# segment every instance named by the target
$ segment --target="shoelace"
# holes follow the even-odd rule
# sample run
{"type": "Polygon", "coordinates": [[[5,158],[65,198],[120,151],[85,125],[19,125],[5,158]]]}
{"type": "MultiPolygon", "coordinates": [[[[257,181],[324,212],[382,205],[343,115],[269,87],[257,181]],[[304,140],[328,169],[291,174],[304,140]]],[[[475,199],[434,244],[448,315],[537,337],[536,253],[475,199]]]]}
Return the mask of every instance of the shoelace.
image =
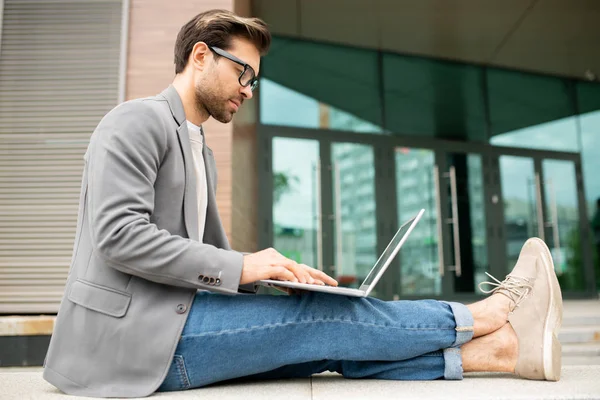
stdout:
{"type": "Polygon", "coordinates": [[[504,281],[500,281],[487,272],[485,272],[489,277],[496,282],[491,282],[487,281],[479,283],[479,288],[483,293],[490,294],[497,292],[509,298],[513,303],[510,309],[511,314],[529,294],[533,289],[533,283],[531,279],[508,275],[506,277],[504,281]],[[494,286],[491,290],[486,290],[481,287],[486,284],[494,286]]]}

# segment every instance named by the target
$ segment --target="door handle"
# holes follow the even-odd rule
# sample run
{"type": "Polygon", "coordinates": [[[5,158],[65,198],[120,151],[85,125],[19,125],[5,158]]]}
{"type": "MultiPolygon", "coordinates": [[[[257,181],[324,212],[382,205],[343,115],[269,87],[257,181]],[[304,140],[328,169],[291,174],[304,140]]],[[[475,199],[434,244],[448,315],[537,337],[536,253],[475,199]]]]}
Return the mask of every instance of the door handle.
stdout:
{"type": "MultiPolygon", "coordinates": [[[[560,239],[558,221],[556,197],[556,192],[552,180],[549,180],[547,184],[548,184],[550,190],[551,200],[551,221],[546,225],[552,226],[554,247],[556,252],[556,256],[558,264],[562,266],[562,254],[560,248],[560,239]]],[[[563,274],[562,267],[557,270],[558,276],[563,274]]]]}
{"type": "Polygon", "coordinates": [[[321,181],[321,161],[319,158],[316,165],[316,181],[317,189],[316,187],[317,201],[317,216],[316,220],[317,226],[317,269],[323,272],[323,243],[322,220],[322,204],[321,181]]]}
{"type": "Polygon", "coordinates": [[[336,260],[335,264],[337,267],[336,275],[341,275],[343,266],[342,237],[342,221],[341,198],[341,191],[340,172],[338,163],[336,160],[333,167],[334,178],[335,204],[336,210],[334,215],[335,219],[336,241],[336,260]]]}
{"type": "Polygon", "coordinates": [[[445,272],[444,254],[443,249],[443,244],[442,237],[443,233],[441,215],[442,217],[442,211],[440,195],[440,176],[439,169],[438,165],[434,165],[434,183],[435,201],[437,213],[437,228],[438,238],[437,245],[439,265],[439,273],[440,277],[443,277],[445,272]]]}
{"type": "Polygon", "coordinates": [[[454,266],[452,266],[458,278],[462,275],[461,261],[459,228],[458,211],[457,189],[456,174],[455,167],[451,165],[448,176],[450,180],[451,192],[452,218],[447,222],[453,224],[454,241],[453,239],[454,249],[454,256],[455,254],[454,266]]]}

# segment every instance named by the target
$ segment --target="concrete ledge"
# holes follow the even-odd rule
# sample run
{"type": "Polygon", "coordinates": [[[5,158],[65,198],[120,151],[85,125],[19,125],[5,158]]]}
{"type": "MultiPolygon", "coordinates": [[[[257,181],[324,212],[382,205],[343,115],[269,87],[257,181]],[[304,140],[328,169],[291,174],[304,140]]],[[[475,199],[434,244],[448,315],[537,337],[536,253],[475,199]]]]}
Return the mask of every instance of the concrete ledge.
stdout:
{"type": "MultiPolygon", "coordinates": [[[[51,335],[20,335],[18,336],[0,336],[0,367],[33,366],[42,366],[49,346],[51,335]]],[[[2,398],[0,389],[0,399],[2,398]]]]}
{"type": "MultiPolygon", "coordinates": [[[[282,400],[342,400],[367,399],[371,400],[396,399],[464,399],[468,400],[507,399],[600,399],[600,366],[564,366],[561,382],[528,381],[506,374],[478,373],[468,374],[463,381],[409,381],[353,380],[345,379],[339,375],[328,373],[316,375],[311,378],[273,381],[262,381],[221,385],[187,391],[155,394],[151,398],[174,399],[207,399],[282,400]]],[[[71,400],[88,398],[67,396],[43,380],[39,368],[32,371],[22,369],[0,369],[0,398],[8,400],[32,399],[36,400],[57,399],[71,400]]]]}
{"type": "Polygon", "coordinates": [[[33,335],[51,335],[53,330],[56,317],[54,316],[46,316],[42,315],[40,316],[12,316],[0,317],[0,336],[10,336],[33,335]]]}
{"type": "Polygon", "coordinates": [[[562,344],[566,344],[583,343],[593,342],[600,343],[600,326],[579,326],[575,327],[562,327],[559,333],[558,337],[562,344]]]}
{"type": "Polygon", "coordinates": [[[0,367],[15,366],[33,366],[37,365],[41,366],[47,351],[51,335],[53,330],[56,317],[52,316],[37,315],[35,316],[8,316],[0,317],[0,367]]]}

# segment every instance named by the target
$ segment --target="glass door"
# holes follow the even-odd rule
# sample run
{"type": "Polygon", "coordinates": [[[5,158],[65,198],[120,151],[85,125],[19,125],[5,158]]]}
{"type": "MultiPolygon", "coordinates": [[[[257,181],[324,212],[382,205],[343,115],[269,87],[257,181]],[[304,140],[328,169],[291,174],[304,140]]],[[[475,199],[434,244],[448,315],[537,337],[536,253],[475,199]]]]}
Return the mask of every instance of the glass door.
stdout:
{"type": "Polygon", "coordinates": [[[421,208],[425,208],[426,212],[397,256],[400,264],[399,288],[399,297],[410,296],[429,296],[442,295],[442,278],[444,274],[442,262],[443,256],[442,234],[439,211],[438,174],[434,172],[435,166],[435,151],[428,149],[397,147],[394,152],[396,188],[396,202],[398,221],[398,227],[416,215],[421,208]]]}
{"type": "Polygon", "coordinates": [[[477,283],[486,279],[485,272],[492,272],[489,259],[487,219],[491,212],[490,208],[493,197],[485,182],[489,182],[489,158],[480,153],[440,152],[438,156],[438,178],[441,203],[440,208],[441,220],[444,224],[444,241],[448,244],[445,248],[443,263],[444,273],[451,276],[446,292],[450,294],[475,294],[479,292],[477,283]]]}
{"type": "Polygon", "coordinates": [[[320,223],[321,207],[320,163],[319,153],[320,147],[318,141],[305,139],[274,137],[272,143],[272,202],[272,246],[285,256],[301,263],[323,269],[322,239],[322,227],[320,223]]]}
{"type": "Polygon", "coordinates": [[[538,212],[540,205],[539,201],[538,180],[535,169],[534,160],[530,157],[525,157],[506,155],[501,155],[499,158],[504,218],[505,244],[504,242],[505,258],[504,273],[509,273],[515,265],[518,259],[522,246],[529,237],[538,236],[539,229],[538,222],[538,212]]]}
{"type": "Polygon", "coordinates": [[[563,292],[580,293],[587,290],[586,276],[592,276],[590,251],[586,250],[589,237],[585,214],[583,190],[577,164],[572,155],[564,155],[565,159],[537,155],[531,156],[499,155],[502,187],[502,196],[504,205],[503,216],[506,238],[504,245],[506,256],[505,272],[509,273],[517,262],[522,245],[529,237],[538,237],[545,241],[551,252],[556,273],[563,292]]]}
{"type": "Polygon", "coordinates": [[[551,250],[556,272],[563,291],[569,291],[580,292],[585,290],[584,266],[580,225],[580,207],[578,199],[577,177],[574,162],[565,160],[543,159],[541,165],[540,183],[543,189],[541,193],[543,206],[540,219],[543,224],[544,229],[540,230],[541,238],[545,240],[551,250]]]}
{"type": "MultiPolygon", "coordinates": [[[[330,144],[330,162],[328,166],[331,182],[332,213],[328,217],[331,227],[333,241],[329,247],[332,251],[332,257],[328,257],[332,262],[330,272],[338,281],[341,286],[354,287],[359,287],[366,277],[378,258],[377,247],[374,152],[372,146],[364,144],[335,142],[330,144]]],[[[378,295],[381,286],[375,288],[374,296],[378,295]]]]}

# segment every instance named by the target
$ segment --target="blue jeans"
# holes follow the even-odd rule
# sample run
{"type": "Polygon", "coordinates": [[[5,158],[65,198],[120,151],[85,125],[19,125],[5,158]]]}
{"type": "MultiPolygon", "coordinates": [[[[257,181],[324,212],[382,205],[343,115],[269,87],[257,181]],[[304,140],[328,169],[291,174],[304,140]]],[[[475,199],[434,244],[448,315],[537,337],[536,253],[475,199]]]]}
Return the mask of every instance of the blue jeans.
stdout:
{"type": "Polygon", "coordinates": [[[337,372],[348,378],[368,378],[398,380],[462,379],[462,360],[459,346],[472,339],[473,333],[473,317],[464,305],[431,300],[413,301],[383,301],[373,298],[357,298],[313,292],[293,296],[249,295],[230,296],[205,292],[198,292],[193,303],[170,369],[159,391],[173,391],[199,387],[234,379],[274,379],[308,377],[313,374],[328,371],[337,372]]]}

